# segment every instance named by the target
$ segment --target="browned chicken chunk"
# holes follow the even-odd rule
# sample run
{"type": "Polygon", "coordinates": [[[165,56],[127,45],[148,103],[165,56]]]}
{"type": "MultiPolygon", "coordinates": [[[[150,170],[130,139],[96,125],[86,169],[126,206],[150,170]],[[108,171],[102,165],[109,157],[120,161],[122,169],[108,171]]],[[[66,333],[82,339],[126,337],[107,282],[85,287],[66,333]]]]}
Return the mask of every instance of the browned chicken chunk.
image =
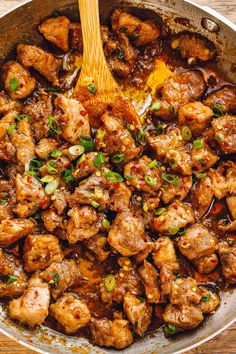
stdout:
{"type": "Polygon", "coordinates": [[[41,219],[43,220],[45,228],[50,232],[52,232],[58,228],[61,228],[62,226],[62,217],[59,215],[58,214],[54,206],[49,209],[47,209],[41,213],[41,219]]]}
{"type": "Polygon", "coordinates": [[[198,288],[196,280],[192,278],[188,277],[186,278],[178,278],[173,281],[172,284],[170,296],[170,301],[172,304],[180,306],[193,304],[197,304],[201,301],[202,295],[201,290],[198,288]]]}
{"type": "Polygon", "coordinates": [[[41,159],[47,159],[50,153],[57,148],[58,144],[58,143],[55,139],[51,138],[42,138],[38,143],[35,148],[35,152],[37,156],[41,159]]]}
{"type": "Polygon", "coordinates": [[[190,176],[186,176],[180,177],[182,176],[175,177],[178,178],[179,182],[176,186],[170,183],[165,183],[162,188],[163,189],[162,191],[161,198],[164,203],[167,204],[175,200],[175,199],[184,200],[188,194],[192,186],[192,177],[190,176]]]}
{"type": "Polygon", "coordinates": [[[214,105],[218,105],[221,110],[226,113],[227,112],[235,112],[236,110],[236,87],[230,86],[226,86],[214,92],[210,93],[207,97],[204,102],[204,104],[214,109],[214,105]]]}
{"type": "Polygon", "coordinates": [[[235,220],[236,218],[236,195],[232,196],[228,196],[226,199],[226,202],[231,214],[233,219],[235,220]]]}
{"type": "Polygon", "coordinates": [[[0,114],[4,114],[3,115],[10,113],[9,112],[16,110],[15,111],[21,110],[21,104],[17,101],[11,100],[8,96],[4,91],[0,91],[0,114]]]}
{"type": "Polygon", "coordinates": [[[97,169],[97,168],[94,163],[95,156],[96,157],[99,153],[97,152],[88,152],[84,154],[84,159],[82,159],[83,161],[78,160],[77,162],[76,169],[74,172],[74,177],[79,180],[89,176],[90,175],[94,173],[97,169]]]}
{"type": "Polygon", "coordinates": [[[229,241],[225,240],[223,240],[219,242],[219,244],[218,251],[222,268],[223,274],[228,284],[235,284],[236,282],[236,249],[235,244],[232,245],[229,241]]]}
{"type": "Polygon", "coordinates": [[[213,199],[214,193],[211,181],[211,177],[207,176],[206,177],[200,178],[194,186],[193,190],[192,188],[191,200],[195,216],[197,220],[204,216],[204,215],[207,211],[213,199]]]}
{"type": "Polygon", "coordinates": [[[168,304],[165,309],[163,314],[163,318],[165,322],[175,326],[176,328],[185,330],[192,329],[196,327],[202,322],[204,318],[200,309],[192,305],[185,305],[181,307],[180,308],[171,304],[168,304]]]}
{"type": "Polygon", "coordinates": [[[13,219],[11,220],[5,220],[1,221],[0,226],[0,246],[5,247],[6,247],[21,239],[31,233],[37,229],[37,224],[35,220],[31,219],[13,219]]]}
{"type": "Polygon", "coordinates": [[[99,261],[104,262],[108,257],[110,253],[108,249],[108,244],[107,237],[104,235],[99,233],[89,238],[84,240],[84,242],[85,246],[95,254],[99,260],[99,261]]]}
{"type": "Polygon", "coordinates": [[[227,154],[232,153],[236,153],[236,116],[226,116],[214,120],[212,121],[212,125],[214,132],[214,136],[223,151],[227,154]]]}
{"type": "Polygon", "coordinates": [[[142,266],[138,269],[138,273],[143,284],[145,289],[145,293],[147,298],[148,303],[158,303],[160,299],[161,296],[160,289],[158,281],[158,275],[157,271],[154,266],[150,263],[148,261],[144,260],[144,262],[142,266]]]}
{"type": "Polygon", "coordinates": [[[155,243],[155,247],[152,254],[155,265],[159,268],[161,268],[163,264],[164,265],[169,265],[173,271],[178,271],[179,269],[179,265],[173,243],[169,237],[165,236],[160,236],[155,243]]]}
{"type": "Polygon", "coordinates": [[[191,151],[191,156],[193,163],[192,170],[198,172],[203,172],[207,170],[215,164],[219,159],[219,158],[215,152],[209,147],[203,139],[199,140],[195,140],[193,148],[191,151]]]}
{"type": "Polygon", "coordinates": [[[201,291],[202,296],[201,301],[199,304],[199,307],[203,313],[204,314],[209,314],[214,313],[214,312],[219,305],[220,303],[220,299],[219,295],[215,292],[214,292],[209,288],[205,286],[199,286],[199,288],[201,291]]]}
{"type": "Polygon", "coordinates": [[[188,176],[192,175],[192,165],[193,163],[190,154],[184,151],[181,151],[173,150],[172,149],[168,151],[166,155],[166,159],[170,165],[173,171],[174,171],[181,174],[182,175],[188,175],[188,176]]]}
{"type": "Polygon", "coordinates": [[[13,124],[18,115],[18,112],[16,111],[12,111],[1,118],[0,123],[0,141],[5,137],[8,132],[8,130],[13,124]]]}

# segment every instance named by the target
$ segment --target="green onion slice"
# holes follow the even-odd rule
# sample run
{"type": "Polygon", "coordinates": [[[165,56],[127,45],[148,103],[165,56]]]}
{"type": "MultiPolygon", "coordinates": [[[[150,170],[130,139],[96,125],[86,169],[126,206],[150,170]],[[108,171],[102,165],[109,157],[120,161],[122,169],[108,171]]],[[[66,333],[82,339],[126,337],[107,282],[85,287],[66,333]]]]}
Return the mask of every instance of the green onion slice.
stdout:
{"type": "Polygon", "coordinates": [[[1,278],[2,282],[6,284],[11,284],[17,281],[17,277],[18,276],[9,274],[7,275],[2,275],[1,278]]]}
{"type": "Polygon", "coordinates": [[[49,286],[52,288],[57,288],[58,286],[58,284],[60,277],[58,273],[50,273],[47,280],[48,280],[49,286]]]}
{"type": "Polygon", "coordinates": [[[86,152],[87,151],[93,151],[94,149],[94,142],[92,138],[88,136],[81,136],[80,139],[81,144],[84,146],[86,152]]]}
{"type": "Polygon", "coordinates": [[[115,276],[111,274],[107,275],[104,279],[104,283],[105,289],[107,292],[111,292],[115,287],[116,283],[115,276]]]}
{"type": "Polygon", "coordinates": [[[47,175],[45,176],[39,180],[43,183],[48,183],[53,181],[54,179],[54,177],[50,175],[47,175]]]}
{"type": "Polygon", "coordinates": [[[199,139],[193,141],[193,143],[194,147],[197,148],[201,148],[203,146],[201,140],[197,140],[199,139]]]}
{"type": "Polygon", "coordinates": [[[155,158],[154,160],[150,162],[148,166],[149,166],[150,169],[152,169],[157,166],[157,161],[155,158]]]}
{"type": "Polygon", "coordinates": [[[166,210],[166,208],[164,207],[160,207],[162,208],[158,208],[155,212],[155,215],[159,216],[164,214],[166,210]]]}
{"type": "Polygon", "coordinates": [[[179,231],[180,230],[179,227],[175,226],[171,227],[170,226],[168,230],[169,234],[174,235],[176,235],[179,231]]]}
{"type": "Polygon", "coordinates": [[[57,189],[59,185],[59,181],[55,179],[54,180],[48,183],[45,188],[45,191],[47,195],[53,194],[57,189]]]}
{"type": "Polygon", "coordinates": [[[15,130],[17,126],[16,123],[14,123],[10,125],[7,130],[8,134],[12,134],[14,130],[15,130]]]}
{"type": "Polygon", "coordinates": [[[150,187],[154,187],[157,183],[157,179],[147,175],[146,177],[145,175],[145,181],[150,187]]]}
{"type": "Polygon", "coordinates": [[[126,156],[122,153],[120,153],[115,155],[111,158],[111,159],[113,163],[118,164],[124,161],[125,157],[126,156]]]}
{"type": "Polygon", "coordinates": [[[167,182],[174,185],[178,185],[180,182],[179,178],[175,177],[174,175],[168,174],[162,174],[162,179],[167,182]]]}
{"type": "Polygon", "coordinates": [[[99,203],[95,201],[92,201],[91,204],[94,208],[98,208],[99,207],[99,203]]]}
{"type": "Polygon", "coordinates": [[[58,172],[56,168],[55,167],[55,162],[54,160],[50,160],[48,164],[47,169],[48,173],[52,174],[56,174],[58,172]]]}
{"type": "Polygon", "coordinates": [[[185,142],[189,142],[191,140],[192,136],[192,132],[190,128],[186,125],[185,125],[181,127],[181,134],[183,138],[183,139],[185,142]]]}
{"type": "Polygon", "coordinates": [[[217,104],[213,104],[211,107],[213,111],[215,119],[216,118],[218,118],[224,115],[223,109],[222,109],[221,105],[217,104]]]}
{"type": "Polygon", "coordinates": [[[102,166],[105,161],[105,157],[103,153],[99,152],[93,160],[93,164],[97,167],[98,167],[102,166]]]}
{"type": "Polygon", "coordinates": [[[53,135],[57,135],[61,133],[61,129],[59,124],[54,118],[51,114],[48,118],[49,124],[49,129],[50,127],[49,133],[51,133],[53,135]]]}
{"type": "Polygon", "coordinates": [[[90,93],[95,94],[97,90],[96,86],[94,84],[90,84],[89,86],[88,84],[88,90],[90,93]]]}
{"type": "Polygon", "coordinates": [[[71,169],[64,169],[61,173],[61,175],[65,182],[68,183],[72,182],[74,179],[74,177],[71,169]]]}
{"type": "Polygon", "coordinates": [[[176,327],[173,325],[168,323],[168,325],[167,323],[164,327],[165,332],[169,334],[175,334],[176,330],[176,327]]]}
{"type": "Polygon", "coordinates": [[[15,91],[19,88],[20,84],[18,80],[15,78],[14,78],[10,80],[9,83],[10,88],[14,91],[15,91]]]}
{"type": "Polygon", "coordinates": [[[106,172],[105,175],[108,180],[114,183],[124,182],[123,181],[123,177],[118,173],[114,172],[110,171],[112,172],[106,172]]]}
{"type": "Polygon", "coordinates": [[[147,132],[145,131],[142,128],[140,129],[139,130],[136,137],[137,141],[140,145],[145,146],[147,143],[147,132]]]}
{"type": "Polygon", "coordinates": [[[153,104],[152,105],[150,109],[151,112],[154,111],[160,110],[161,106],[161,102],[159,101],[157,102],[156,102],[153,104]]]}
{"type": "Polygon", "coordinates": [[[75,156],[79,156],[83,154],[85,150],[85,147],[81,145],[73,145],[75,146],[71,146],[68,150],[70,154],[75,156]]]}
{"type": "Polygon", "coordinates": [[[7,203],[10,197],[11,196],[7,195],[3,197],[0,201],[0,205],[3,205],[7,203]]]}
{"type": "Polygon", "coordinates": [[[31,121],[31,116],[30,116],[26,114],[22,114],[20,115],[15,119],[20,122],[21,121],[26,118],[28,121],[31,121]]]}
{"type": "Polygon", "coordinates": [[[62,152],[60,150],[56,149],[54,149],[51,153],[51,157],[55,158],[59,158],[62,154],[62,152]]]}

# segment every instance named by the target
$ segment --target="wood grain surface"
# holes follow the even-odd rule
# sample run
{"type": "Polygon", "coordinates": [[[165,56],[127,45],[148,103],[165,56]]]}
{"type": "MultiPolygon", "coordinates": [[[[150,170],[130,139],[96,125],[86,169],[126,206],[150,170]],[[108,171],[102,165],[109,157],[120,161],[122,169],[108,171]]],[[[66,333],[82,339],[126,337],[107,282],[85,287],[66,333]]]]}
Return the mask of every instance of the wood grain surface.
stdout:
{"type": "MultiPolygon", "coordinates": [[[[232,354],[232,353],[236,354],[236,323],[229,328],[219,335],[212,340],[202,345],[197,348],[187,352],[184,354],[232,354]]],[[[236,0],[195,0],[195,2],[201,5],[209,6],[222,14],[228,18],[236,24],[236,0]]],[[[3,335],[0,334],[0,353],[15,354],[34,354],[35,352],[28,349],[11,340],[3,335]]],[[[17,4],[21,2],[21,0],[0,0],[0,14],[8,9],[12,8],[17,4]]],[[[236,306],[233,303],[232,306],[236,306]]]]}

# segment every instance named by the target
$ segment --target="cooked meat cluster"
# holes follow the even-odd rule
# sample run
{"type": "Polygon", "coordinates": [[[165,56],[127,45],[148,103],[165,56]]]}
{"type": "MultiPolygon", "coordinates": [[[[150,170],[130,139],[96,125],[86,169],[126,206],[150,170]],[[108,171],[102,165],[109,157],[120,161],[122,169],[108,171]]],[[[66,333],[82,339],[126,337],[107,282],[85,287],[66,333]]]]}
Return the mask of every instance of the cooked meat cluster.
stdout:
{"type": "MultiPolygon", "coordinates": [[[[155,68],[156,60],[170,66],[170,75],[158,85],[150,106],[140,118],[134,111],[128,119],[126,112],[113,107],[95,117],[73,93],[79,72],[83,47],[81,26],[62,15],[45,19],[37,28],[51,50],[28,44],[18,44],[16,59],[6,62],[2,68],[0,102],[0,297],[6,301],[10,318],[30,327],[47,324],[69,335],[86,336],[96,345],[121,349],[131,345],[136,338],[148,333],[150,329],[161,327],[166,336],[197,327],[206,316],[214,312],[220,303],[219,287],[225,288],[236,284],[236,128],[236,87],[222,78],[207,64],[217,56],[216,48],[209,40],[193,32],[181,32],[172,36],[161,24],[149,19],[139,19],[130,10],[116,9],[111,16],[111,27],[101,25],[101,35],[108,64],[118,80],[141,87],[145,85],[149,75],[155,68]],[[207,282],[208,277],[215,280],[215,287],[207,282]],[[210,69],[214,83],[208,81],[210,69]]],[[[89,98],[99,95],[93,81],[83,88],[89,98]]]]}

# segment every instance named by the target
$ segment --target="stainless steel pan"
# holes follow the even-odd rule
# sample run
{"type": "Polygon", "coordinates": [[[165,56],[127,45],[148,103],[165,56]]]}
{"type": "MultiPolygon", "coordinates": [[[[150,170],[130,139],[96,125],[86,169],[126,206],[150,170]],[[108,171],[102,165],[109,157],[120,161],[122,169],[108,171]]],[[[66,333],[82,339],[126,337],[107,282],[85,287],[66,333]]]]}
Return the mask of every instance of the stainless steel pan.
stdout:
{"type": "MultiPolygon", "coordinates": [[[[137,7],[140,14],[145,11],[152,10],[166,19],[173,31],[185,29],[184,25],[174,21],[175,17],[188,18],[192,29],[205,35],[216,43],[219,53],[219,66],[232,81],[236,83],[236,26],[219,14],[208,8],[201,8],[190,1],[178,0],[132,0],[128,1],[116,0],[100,0],[100,10],[102,21],[105,21],[114,7],[121,6],[137,7]]],[[[14,48],[19,42],[41,44],[42,38],[37,31],[36,24],[54,10],[59,10],[68,15],[72,19],[77,20],[78,9],[76,0],[37,0],[29,1],[25,0],[24,5],[18,7],[0,19],[0,65],[6,57],[14,55],[14,48]]],[[[134,353],[141,354],[162,354],[179,353],[192,348],[208,340],[222,331],[236,320],[236,291],[229,291],[222,294],[221,306],[215,314],[206,319],[202,325],[196,330],[180,335],[173,339],[165,339],[161,331],[144,338],[123,351],[128,354],[134,353]]],[[[6,335],[26,346],[38,352],[56,354],[73,353],[77,352],[82,354],[93,353],[117,353],[117,351],[101,349],[93,346],[85,340],[72,337],[65,336],[43,326],[37,330],[32,331],[17,325],[9,320],[4,312],[4,308],[0,304],[0,331],[6,335]]]]}

